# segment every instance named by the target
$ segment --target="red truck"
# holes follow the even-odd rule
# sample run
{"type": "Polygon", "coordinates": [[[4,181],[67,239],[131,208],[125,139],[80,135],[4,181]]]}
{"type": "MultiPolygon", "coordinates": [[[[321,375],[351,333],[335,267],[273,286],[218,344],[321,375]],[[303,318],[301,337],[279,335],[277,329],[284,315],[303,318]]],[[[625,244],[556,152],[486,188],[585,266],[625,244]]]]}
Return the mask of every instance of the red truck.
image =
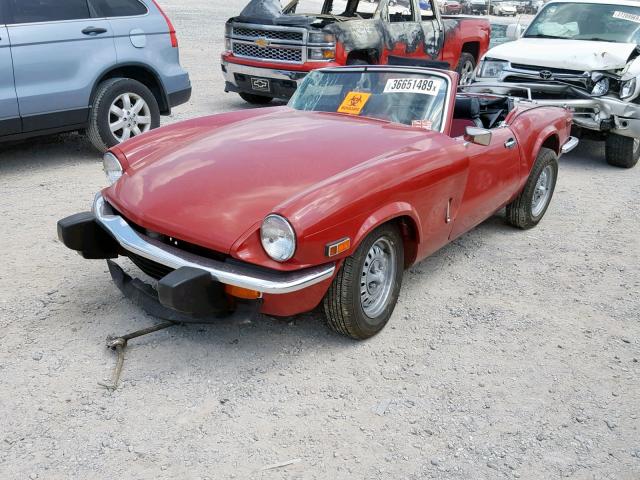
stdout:
{"type": "Polygon", "coordinates": [[[388,64],[390,57],[407,57],[431,61],[432,65],[456,70],[461,75],[461,84],[470,80],[478,60],[488,51],[490,36],[490,25],[487,19],[463,17],[442,17],[434,0],[323,0],[294,0],[283,7],[280,0],[252,0],[239,15],[226,22],[225,51],[222,55],[222,70],[225,77],[225,92],[237,92],[247,102],[255,104],[267,104],[274,98],[289,99],[297,88],[298,82],[314,69],[341,65],[388,64]]]}

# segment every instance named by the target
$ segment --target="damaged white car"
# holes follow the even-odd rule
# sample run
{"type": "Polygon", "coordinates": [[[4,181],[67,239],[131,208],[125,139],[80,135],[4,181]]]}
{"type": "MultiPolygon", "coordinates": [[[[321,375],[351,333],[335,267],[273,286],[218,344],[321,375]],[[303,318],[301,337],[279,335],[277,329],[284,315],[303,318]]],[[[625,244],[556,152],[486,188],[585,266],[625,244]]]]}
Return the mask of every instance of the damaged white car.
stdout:
{"type": "Polygon", "coordinates": [[[640,2],[627,0],[551,0],[538,14],[521,36],[517,25],[510,25],[507,35],[518,40],[500,45],[487,52],[476,70],[475,82],[488,84],[507,83],[530,89],[531,96],[540,103],[567,106],[574,110],[574,124],[577,135],[605,141],[606,162],[617,167],[631,168],[638,162],[640,152],[640,2]]]}

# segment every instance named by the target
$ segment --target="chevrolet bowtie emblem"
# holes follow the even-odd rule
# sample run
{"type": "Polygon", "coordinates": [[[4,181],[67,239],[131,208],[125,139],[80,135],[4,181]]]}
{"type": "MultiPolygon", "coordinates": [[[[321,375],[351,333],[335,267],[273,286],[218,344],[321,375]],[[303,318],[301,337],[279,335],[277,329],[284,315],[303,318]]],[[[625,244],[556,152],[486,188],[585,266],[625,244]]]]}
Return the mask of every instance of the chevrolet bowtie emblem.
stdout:
{"type": "Polygon", "coordinates": [[[259,39],[255,40],[255,44],[262,48],[266,47],[269,45],[269,41],[265,38],[257,38],[259,39]]]}

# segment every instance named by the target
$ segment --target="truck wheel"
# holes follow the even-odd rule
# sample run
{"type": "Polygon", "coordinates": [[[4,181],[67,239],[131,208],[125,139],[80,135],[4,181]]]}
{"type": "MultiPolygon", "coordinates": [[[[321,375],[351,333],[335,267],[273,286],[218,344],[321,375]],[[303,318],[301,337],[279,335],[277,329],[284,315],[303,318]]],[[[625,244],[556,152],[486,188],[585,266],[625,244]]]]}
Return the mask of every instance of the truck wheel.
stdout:
{"type": "Polygon", "coordinates": [[[469,53],[463,52],[460,57],[460,59],[456,71],[460,76],[459,85],[465,85],[471,83],[476,65],[474,56],[469,53]]]}
{"type": "Polygon", "coordinates": [[[88,137],[91,142],[99,151],[104,152],[115,145],[160,126],[160,115],[158,103],[151,91],[143,84],[135,80],[127,78],[112,78],[99,83],[94,99],[87,130],[88,137]]]}
{"type": "Polygon", "coordinates": [[[366,237],[353,255],[346,259],[324,298],[324,308],[327,324],[332,330],[358,340],[370,338],[382,330],[387,323],[395,307],[401,287],[404,264],[404,256],[402,238],[396,225],[386,224],[379,227],[366,237]]]}
{"type": "Polygon", "coordinates": [[[523,229],[529,229],[538,224],[545,214],[553,195],[556,183],[558,171],[557,155],[554,151],[546,148],[541,148],[524,188],[518,197],[506,207],[506,214],[507,222],[516,227],[523,229]]]}
{"type": "Polygon", "coordinates": [[[636,165],[640,157],[640,139],[636,139],[631,137],[627,137],[616,134],[609,134],[606,140],[605,149],[605,155],[607,163],[613,166],[624,168],[631,168],[636,165]]]}
{"type": "Polygon", "coordinates": [[[265,105],[270,103],[273,99],[273,97],[264,96],[251,94],[240,92],[239,94],[242,99],[251,104],[260,105],[265,105]]]}

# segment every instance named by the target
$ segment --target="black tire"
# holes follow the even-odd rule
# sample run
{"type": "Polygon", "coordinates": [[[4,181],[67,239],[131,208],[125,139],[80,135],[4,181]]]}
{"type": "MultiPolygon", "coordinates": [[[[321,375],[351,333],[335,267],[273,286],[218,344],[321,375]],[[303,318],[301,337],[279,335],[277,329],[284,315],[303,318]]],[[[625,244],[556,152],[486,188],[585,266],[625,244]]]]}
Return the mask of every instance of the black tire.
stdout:
{"type": "Polygon", "coordinates": [[[324,299],[324,308],[327,324],[332,330],[355,339],[362,340],[374,336],[384,328],[392,314],[398,299],[401,286],[404,267],[404,255],[402,238],[397,226],[393,224],[386,224],[379,227],[367,236],[352,256],[347,258],[330,287],[324,299]],[[371,318],[365,313],[361,300],[361,280],[365,263],[370,260],[368,256],[370,249],[380,240],[386,241],[394,250],[396,265],[395,273],[384,308],[376,317],[371,318]]]}
{"type": "Polygon", "coordinates": [[[132,93],[138,95],[145,101],[149,108],[151,119],[151,130],[160,127],[160,113],[158,103],[152,92],[143,84],[135,80],[127,78],[113,78],[106,80],[99,84],[94,97],[93,106],[90,113],[89,124],[87,130],[87,134],[90,141],[98,151],[104,152],[119,142],[110,129],[110,109],[113,102],[121,95],[125,93],[132,93]]]}
{"type": "Polygon", "coordinates": [[[364,65],[369,65],[369,62],[364,59],[357,57],[353,57],[347,59],[346,65],[351,65],[355,66],[364,65]]]}
{"type": "Polygon", "coordinates": [[[631,137],[627,137],[615,134],[609,134],[606,140],[605,149],[605,155],[607,163],[613,166],[624,168],[632,168],[637,164],[640,157],[640,141],[631,137]]]}
{"type": "Polygon", "coordinates": [[[477,64],[473,55],[467,52],[462,52],[456,70],[460,77],[459,81],[460,85],[464,85],[470,83],[473,77],[473,73],[477,64]],[[470,67],[470,71],[466,70],[470,67]]]}
{"type": "Polygon", "coordinates": [[[241,92],[239,94],[242,99],[251,104],[258,105],[266,105],[273,101],[273,97],[258,95],[241,92]]]}
{"type": "Polygon", "coordinates": [[[506,207],[506,216],[508,223],[518,228],[525,229],[531,228],[538,224],[544,216],[553,196],[557,180],[558,170],[557,154],[554,151],[546,148],[541,148],[524,188],[517,198],[506,207]],[[547,167],[550,167],[551,177],[551,183],[548,189],[549,193],[546,202],[540,212],[534,214],[533,209],[533,200],[538,180],[547,167]]]}

